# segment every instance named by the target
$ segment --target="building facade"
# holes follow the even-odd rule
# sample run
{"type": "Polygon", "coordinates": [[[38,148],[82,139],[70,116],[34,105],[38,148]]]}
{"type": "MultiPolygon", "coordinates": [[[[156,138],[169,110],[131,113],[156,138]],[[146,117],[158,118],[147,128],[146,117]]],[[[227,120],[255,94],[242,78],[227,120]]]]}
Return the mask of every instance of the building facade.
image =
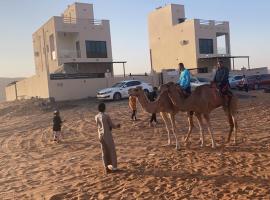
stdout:
{"type": "Polygon", "coordinates": [[[159,7],[148,16],[149,43],[150,49],[150,53],[151,67],[153,71],[160,72],[165,69],[177,69],[180,62],[184,63],[187,68],[192,69],[192,73],[206,73],[211,71],[216,64],[218,59],[222,59],[229,68],[230,66],[230,58],[231,53],[230,46],[230,35],[229,22],[223,22],[211,20],[191,19],[186,19],[185,14],[185,9],[183,5],[171,4],[164,7],[159,7]]]}
{"type": "Polygon", "coordinates": [[[35,59],[36,75],[46,73],[52,78],[70,74],[73,76],[82,74],[95,78],[104,77],[106,72],[109,72],[113,74],[111,41],[110,30],[110,24],[108,20],[98,20],[94,19],[93,5],[84,3],[75,3],[67,8],[61,16],[55,16],[50,19],[33,34],[33,46],[35,59]]]}

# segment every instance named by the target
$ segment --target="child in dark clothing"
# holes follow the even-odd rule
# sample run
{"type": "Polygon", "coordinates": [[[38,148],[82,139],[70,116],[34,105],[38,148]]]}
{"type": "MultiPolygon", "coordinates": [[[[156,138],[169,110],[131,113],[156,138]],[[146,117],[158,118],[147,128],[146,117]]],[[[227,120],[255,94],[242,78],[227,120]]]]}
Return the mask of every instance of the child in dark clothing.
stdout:
{"type": "MultiPolygon", "coordinates": [[[[153,87],[153,91],[149,94],[149,97],[148,97],[150,101],[155,101],[157,97],[157,89],[158,91],[157,87],[153,87]]],[[[151,120],[150,118],[149,126],[151,127],[154,125],[151,123],[155,122],[157,125],[156,113],[152,113],[151,120]]]]}
{"type": "Polygon", "coordinates": [[[53,131],[54,141],[60,142],[60,137],[62,140],[62,135],[61,130],[62,122],[59,111],[57,110],[54,111],[53,124],[53,131]]]}

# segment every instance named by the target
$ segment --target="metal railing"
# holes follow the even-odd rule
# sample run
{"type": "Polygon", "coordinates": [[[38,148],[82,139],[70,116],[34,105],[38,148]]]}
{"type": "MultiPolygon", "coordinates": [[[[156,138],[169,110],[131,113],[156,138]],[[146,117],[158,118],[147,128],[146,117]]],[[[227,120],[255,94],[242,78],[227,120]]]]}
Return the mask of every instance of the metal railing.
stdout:
{"type": "Polygon", "coordinates": [[[226,22],[224,21],[219,21],[211,20],[197,19],[200,25],[208,25],[221,26],[226,24],[226,22]]]}
{"type": "Polygon", "coordinates": [[[64,17],[59,17],[62,18],[63,23],[68,24],[76,24],[82,22],[86,22],[90,24],[97,25],[102,25],[102,20],[92,19],[84,19],[80,18],[64,17]]]}

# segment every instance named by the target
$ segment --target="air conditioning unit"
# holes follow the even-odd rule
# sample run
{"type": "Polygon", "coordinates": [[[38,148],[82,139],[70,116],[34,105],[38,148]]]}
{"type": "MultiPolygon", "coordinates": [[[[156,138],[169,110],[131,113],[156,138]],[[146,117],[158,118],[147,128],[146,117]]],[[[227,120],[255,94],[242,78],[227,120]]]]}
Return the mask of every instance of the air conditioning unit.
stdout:
{"type": "Polygon", "coordinates": [[[182,46],[185,45],[187,45],[189,41],[187,40],[181,40],[180,43],[182,46]]]}

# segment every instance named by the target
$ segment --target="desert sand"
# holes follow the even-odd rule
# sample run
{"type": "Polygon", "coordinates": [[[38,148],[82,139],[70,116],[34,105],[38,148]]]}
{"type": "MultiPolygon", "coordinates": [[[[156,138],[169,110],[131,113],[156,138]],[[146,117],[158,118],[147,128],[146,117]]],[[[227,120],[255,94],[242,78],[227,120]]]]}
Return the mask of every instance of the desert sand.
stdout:
{"type": "Polygon", "coordinates": [[[97,101],[93,99],[58,103],[62,118],[66,121],[63,126],[64,140],[59,144],[52,141],[51,123],[52,119],[52,108],[43,108],[32,100],[25,100],[8,103],[0,103],[0,199],[36,199],[49,199],[53,200],[66,199],[161,199],[270,199],[270,95],[265,93],[253,91],[247,95],[240,92],[238,145],[234,147],[233,143],[224,145],[224,141],[227,136],[229,127],[222,109],[215,110],[212,114],[212,122],[215,138],[218,144],[216,149],[211,148],[210,137],[206,133],[206,147],[200,149],[198,128],[195,128],[191,137],[191,145],[183,147],[183,140],[188,128],[186,115],[180,112],[177,116],[177,133],[181,143],[181,151],[176,151],[174,145],[166,147],[167,135],[164,125],[158,115],[159,123],[155,129],[148,126],[150,114],[146,113],[139,107],[138,115],[139,121],[134,122],[130,121],[130,111],[126,100],[107,103],[107,110],[113,120],[120,123],[123,127],[113,131],[117,152],[120,171],[112,174],[104,175],[101,158],[101,154],[94,117],[96,113],[97,101]]]}

